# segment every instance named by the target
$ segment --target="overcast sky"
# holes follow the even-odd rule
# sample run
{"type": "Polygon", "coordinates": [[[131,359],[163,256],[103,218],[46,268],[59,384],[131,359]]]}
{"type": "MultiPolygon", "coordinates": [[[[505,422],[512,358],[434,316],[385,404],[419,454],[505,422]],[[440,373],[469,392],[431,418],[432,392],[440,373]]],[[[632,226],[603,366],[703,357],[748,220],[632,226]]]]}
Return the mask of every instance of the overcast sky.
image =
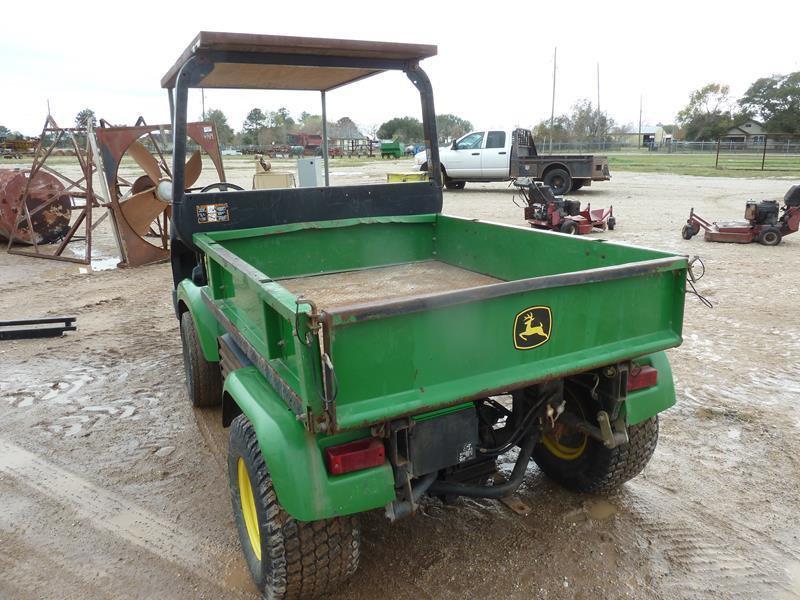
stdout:
{"type": "MultiPolygon", "coordinates": [[[[13,2],[3,6],[3,31],[0,42],[0,124],[27,134],[39,134],[49,98],[54,118],[63,126],[72,125],[76,113],[86,106],[114,124],[132,124],[140,114],[150,123],[169,122],[167,95],[159,86],[160,79],[199,30],[208,30],[438,44],[438,55],[421,63],[433,81],[437,113],[453,113],[470,120],[477,128],[529,126],[550,115],[553,48],[558,47],[556,113],[566,112],[578,98],[597,99],[596,68],[600,64],[600,106],[619,123],[638,123],[640,94],[644,99],[643,123],[672,122],[692,90],[712,81],[730,84],[733,95],[739,95],[759,76],[800,70],[799,1],[746,3],[702,1],[572,2],[468,2],[392,2],[370,1],[236,2],[178,2],[141,0],[121,3],[113,2],[13,2]]],[[[329,120],[347,116],[366,127],[399,115],[420,116],[418,95],[404,75],[387,73],[329,93],[329,120]]],[[[206,107],[221,108],[237,131],[250,107],[272,110],[284,105],[294,114],[319,111],[319,94],[310,92],[206,91],[206,107]]],[[[190,118],[201,115],[199,91],[190,92],[190,118]]]]}

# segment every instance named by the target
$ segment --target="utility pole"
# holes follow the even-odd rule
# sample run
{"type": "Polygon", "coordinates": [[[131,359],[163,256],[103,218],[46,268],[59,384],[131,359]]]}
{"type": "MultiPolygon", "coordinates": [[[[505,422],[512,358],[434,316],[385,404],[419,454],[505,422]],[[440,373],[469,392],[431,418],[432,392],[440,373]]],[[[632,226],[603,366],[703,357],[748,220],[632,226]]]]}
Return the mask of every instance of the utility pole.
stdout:
{"type": "Polygon", "coordinates": [[[638,137],[637,146],[642,148],[642,114],[643,96],[644,95],[640,94],[640,103],[639,116],[638,137]]]}
{"type": "Polygon", "coordinates": [[[599,116],[600,110],[600,74],[599,61],[597,64],[597,110],[599,116]]]}
{"type": "Polygon", "coordinates": [[[550,130],[549,153],[552,154],[553,139],[554,117],[555,92],[556,88],[556,75],[557,47],[555,47],[554,51],[553,84],[552,93],[551,109],[550,130]]]}

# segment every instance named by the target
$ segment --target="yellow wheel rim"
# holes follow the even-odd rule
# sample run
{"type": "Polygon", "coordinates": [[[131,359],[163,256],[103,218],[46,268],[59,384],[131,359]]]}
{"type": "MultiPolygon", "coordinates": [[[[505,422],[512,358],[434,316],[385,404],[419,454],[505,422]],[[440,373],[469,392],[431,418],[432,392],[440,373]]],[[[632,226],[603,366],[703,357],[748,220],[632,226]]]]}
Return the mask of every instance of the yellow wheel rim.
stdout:
{"type": "Polygon", "coordinates": [[[261,560],[261,545],[259,528],[254,496],[248,472],[243,458],[239,457],[237,465],[238,477],[238,484],[240,496],[242,514],[250,543],[253,551],[258,560],[261,560]]]}
{"type": "Polygon", "coordinates": [[[543,444],[551,454],[562,460],[574,460],[580,457],[583,453],[587,445],[588,438],[584,435],[579,446],[571,446],[564,444],[557,440],[549,434],[543,436],[543,444]]]}
{"type": "MultiPolygon", "coordinates": [[[[581,435],[578,440],[575,436],[567,436],[571,438],[570,443],[563,443],[560,435],[553,435],[557,432],[549,432],[543,436],[542,443],[551,454],[560,459],[569,461],[578,459],[584,452],[587,446],[589,436],[581,435]]],[[[585,418],[584,412],[579,401],[571,391],[565,389],[565,399],[569,402],[568,407],[580,417],[585,418]]]]}

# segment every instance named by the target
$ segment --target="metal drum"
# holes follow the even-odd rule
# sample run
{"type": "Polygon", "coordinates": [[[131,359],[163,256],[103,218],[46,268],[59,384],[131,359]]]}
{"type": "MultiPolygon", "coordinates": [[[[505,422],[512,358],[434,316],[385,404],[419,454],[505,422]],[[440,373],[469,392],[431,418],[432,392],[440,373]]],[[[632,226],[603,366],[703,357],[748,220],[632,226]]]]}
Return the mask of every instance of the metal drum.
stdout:
{"type": "Polygon", "coordinates": [[[0,169],[0,236],[9,239],[13,234],[14,242],[43,244],[56,242],[67,234],[70,226],[70,218],[71,196],[66,192],[63,184],[56,177],[40,170],[35,176],[29,185],[27,206],[31,217],[33,233],[31,232],[28,221],[24,216],[25,212],[22,199],[30,174],[29,169],[0,169]]]}

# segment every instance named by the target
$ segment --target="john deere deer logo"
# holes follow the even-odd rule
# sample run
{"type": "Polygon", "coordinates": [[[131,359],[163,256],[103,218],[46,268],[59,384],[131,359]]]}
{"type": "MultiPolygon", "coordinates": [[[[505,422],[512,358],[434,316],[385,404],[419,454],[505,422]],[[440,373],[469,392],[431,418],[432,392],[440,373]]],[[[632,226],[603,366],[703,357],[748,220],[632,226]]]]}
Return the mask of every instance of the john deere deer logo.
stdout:
{"type": "Polygon", "coordinates": [[[551,308],[542,306],[536,306],[527,308],[516,315],[514,323],[514,345],[517,350],[528,350],[542,345],[548,341],[551,333],[552,321],[551,308]]]}

